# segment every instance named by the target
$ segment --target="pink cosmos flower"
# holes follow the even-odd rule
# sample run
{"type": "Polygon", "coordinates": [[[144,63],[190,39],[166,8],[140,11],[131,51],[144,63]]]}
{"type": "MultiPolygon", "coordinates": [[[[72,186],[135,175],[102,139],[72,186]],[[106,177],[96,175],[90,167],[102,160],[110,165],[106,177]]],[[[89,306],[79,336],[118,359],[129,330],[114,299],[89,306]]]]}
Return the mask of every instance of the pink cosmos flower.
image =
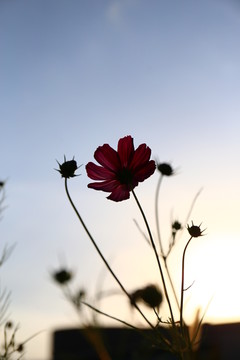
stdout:
{"type": "Polygon", "coordinates": [[[111,193],[107,198],[117,202],[128,199],[130,196],[130,191],[134,189],[138,184],[138,183],[143,181],[149,177],[154,173],[156,166],[154,161],[150,159],[151,153],[151,149],[144,144],[141,144],[135,151],[134,147],[133,140],[131,136],[127,136],[118,140],[118,147],[117,151],[112,148],[108,144],[98,147],[94,154],[94,157],[101,166],[97,165],[90,161],[86,166],[87,173],[90,178],[99,181],[88,184],[88,187],[96,190],[100,190],[111,193]]]}

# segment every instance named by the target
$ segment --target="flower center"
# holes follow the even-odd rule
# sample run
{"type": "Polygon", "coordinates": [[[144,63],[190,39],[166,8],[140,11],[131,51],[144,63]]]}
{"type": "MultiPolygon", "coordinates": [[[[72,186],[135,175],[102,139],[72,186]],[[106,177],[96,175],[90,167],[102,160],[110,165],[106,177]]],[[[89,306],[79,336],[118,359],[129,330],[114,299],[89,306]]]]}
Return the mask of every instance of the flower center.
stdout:
{"type": "Polygon", "coordinates": [[[121,171],[118,172],[117,177],[121,184],[125,184],[128,185],[132,184],[133,178],[133,176],[131,172],[128,168],[122,168],[121,171]]]}

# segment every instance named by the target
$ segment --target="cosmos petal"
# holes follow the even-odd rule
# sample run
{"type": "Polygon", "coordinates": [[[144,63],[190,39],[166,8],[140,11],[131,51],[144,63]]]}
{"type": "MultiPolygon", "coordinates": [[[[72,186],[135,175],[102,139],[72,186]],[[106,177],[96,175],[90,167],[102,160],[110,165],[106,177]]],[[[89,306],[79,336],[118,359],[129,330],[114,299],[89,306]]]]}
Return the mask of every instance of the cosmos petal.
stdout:
{"type": "Polygon", "coordinates": [[[151,149],[144,144],[142,144],[135,150],[134,154],[130,167],[134,170],[145,165],[149,160],[151,155],[151,149]]]}
{"type": "Polygon", "coordinates": [[[149,177],[153,174],[156,168],[156,165],[154,160],[150,160],[145,166],[141,167],[137,170],[136,170],[135,174],[135,178],[138,182],[142,182],[143,181],[149,177]]]}
{"type": "Polygon", "coordinates": [[[96,190],[101,190],[107,192],[111,192],[115,190],[119,185],[119,182],[116,180],[107,180],[100,182],[96,182],[90,183],[89,182],[88,187],[96,190]]]}
{"type": "Polygon", "coordinates": [[[87,163],[86,170],[88,175],[91,179],[100,181],[90,183],[87,187],[99,190],[112,193],[108,196],[108,199],[118,202],[130,198],[130,191],[134,189],[138,184],[138,183],[143,181],[149,177],[154,173],[156,166],[155,162],[150,159],[151,153],[151,149],[144,144],[141,144],[135,151],[134,147],[133,138],[129,135],[119,139],[118,146],[118,151],[116,151],[108,144],[98,147],[94,154],[95,158],[101,166],[95,164],[91,162],[87,163]]]}
{"type": "Polygon", "coordinates": [[[119,157],[117,152],[111,147],[107,144],[104,144],[104,145],[97,148],[94,154],[94,157],[98,162],[101,165],[105,168],[106,168],[112,171],[116,171],[119,169],[120,163],[119,157]]]}
{"type": "Polygon", "coordinates": [[[110,179],[114,179],[115,175],[115,173],[110,170],[103,167],[97,165],[92,162],[89,162],[86,166],[87,176],[94,180],[101,180],[110,179]]]}
{"type": "Polygon", "coordinates": [[[115,189],[113,190],[111,194],[107,197],[109,199],[117,202],[129,199],[130,195],[130,191],[124,185],[120,185],[115,189]]]}
{"type": "Polygon", "coordinates": [[[120,139],[118,143],[118,152],[122,167],[123,167],[127,168],[134,154],[134,148],[133,139],[131,136],[127,136],[125,137],[120,139]]]}

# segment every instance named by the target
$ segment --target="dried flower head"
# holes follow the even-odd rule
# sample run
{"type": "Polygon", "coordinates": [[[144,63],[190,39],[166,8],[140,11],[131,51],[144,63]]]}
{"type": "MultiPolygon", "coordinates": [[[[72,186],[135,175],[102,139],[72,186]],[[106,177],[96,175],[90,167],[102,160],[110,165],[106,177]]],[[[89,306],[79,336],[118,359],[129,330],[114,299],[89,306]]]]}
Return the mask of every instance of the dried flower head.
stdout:
{"type": "Polygon", "coordinates": [[[55,169],[63,176],[61,177],[68,178],[77,176],[79,176],[75,174],[75,172],[79,167],[78,168],[77,163],[74,159],[74,156],[72,160],[66,161],[66,158],[64,154],[64,161],[61,165],[57,160],[59,167],[59,169],[55,169]]]}
{"type": "Polygon", "coordinates": [[[149,285],[141,289],[139,289],[135,291],[131,294],[131,303],[132,305],[139,301],[143,301],[145,304],[151,308],[158,308],[160,305],[163,299],[162,294],[158,288],[154,285],[149,285]]]}
{"type": "Polygon", "coordinates": [[[72,272],[69,271],[65,269],[60,269],[62,270],[57,271],[52,274],[53,279],[58,283],[61,285],[65,285],[67,283],[71,280],[73,276],[72,272]]]}
{"type": "Polygon", "coordinates": [[[192,221],[192,225],[191,226],[187,225],[187,229],[190,235],[190,236],[194,237],[198,237],[203,235],[202,234],[204,230],[201,230],[200,225],[201,227],[201,223],[199,226],[194,225],[192,221]]]}
{"type": "Polygon", "coordinates": [[[159,163],[158,165],[157,163],[157,168],[159,172],[163,175],[168,176],[170,176],[174,174],[174,171],[171,165],[167,163],[159,163]]]}

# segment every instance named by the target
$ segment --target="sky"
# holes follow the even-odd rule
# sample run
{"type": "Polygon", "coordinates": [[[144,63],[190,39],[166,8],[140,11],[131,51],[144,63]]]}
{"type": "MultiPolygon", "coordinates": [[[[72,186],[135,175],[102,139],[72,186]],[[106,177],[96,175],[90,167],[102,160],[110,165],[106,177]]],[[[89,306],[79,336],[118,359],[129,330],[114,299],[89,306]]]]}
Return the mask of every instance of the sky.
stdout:
{"type": "MultiPolygon", "coordinates": [[[[51,280],[51,273],[56,269],[66,266],[75,270],[76,283],[85,288],[91,300],[99,287],[107,289],[116,287],[94,250],[71,208],[64,191],[64,181],[55,170],[66,154],[67,159],[75,158],[80,167],[77,172],[82,175],[70,180],[69,189],[78,208],[106,257],[111,260],[114,269],[129,289],[154,281],[160,283],[151,252],[134,223],[133,218],[144,229],[141,217],[133,198],[118,204],[105,199],[107,194],[89,189],[85,166],[93,157],[95,149],[106,142],[116,149],[118,139],[126,135],[132,135],[136,147],[144,142],[152,149],[152,158],[172,164],[176,174],[164,180],[161,187],[159,208],[161,229],[166,249],[171,217],[184,221],[195,195],[202,189],[189,220],[205,229],[204,235],[189,245],[186,261],[186,284],[194,284],[188,291],[184,314],[190,323],[198,306],[204,310],[212,298],[205,317],[207,322],[240,321],[238,280],[240,240],[239,219],[240,195],[239,188],[240,172],[239,163],[240,105],[240,7],[238,1],[228,0],[177,1],[155,0],[40,0],[0,0],[0,109],[1,139],[0,180],[6,180],[5,208],[0,222],[1,248],[15,244],[13,253],[1,269],[1,287],[11,290],[10,316],[20,327],[18,334],[21,341],[43,331],[26,345],[26,360],[50,360],[53,330],[79,325],[79,321],[70,304],[65,301],[60,290],[51,280]]],[[[159,174],[155,174],[135,189],[155,234],[154,197],[159,174]]],[[[102,300],[101,307],[132,321],[138,321],[122,296],[102,300]]],[[[188,237],[186,229],[171,254],[169,261],[175,286],[179,291],[181,254],[188,237]]],[[[163,308],[162,315],[167,316],[167,309],[163,308]]]]}

